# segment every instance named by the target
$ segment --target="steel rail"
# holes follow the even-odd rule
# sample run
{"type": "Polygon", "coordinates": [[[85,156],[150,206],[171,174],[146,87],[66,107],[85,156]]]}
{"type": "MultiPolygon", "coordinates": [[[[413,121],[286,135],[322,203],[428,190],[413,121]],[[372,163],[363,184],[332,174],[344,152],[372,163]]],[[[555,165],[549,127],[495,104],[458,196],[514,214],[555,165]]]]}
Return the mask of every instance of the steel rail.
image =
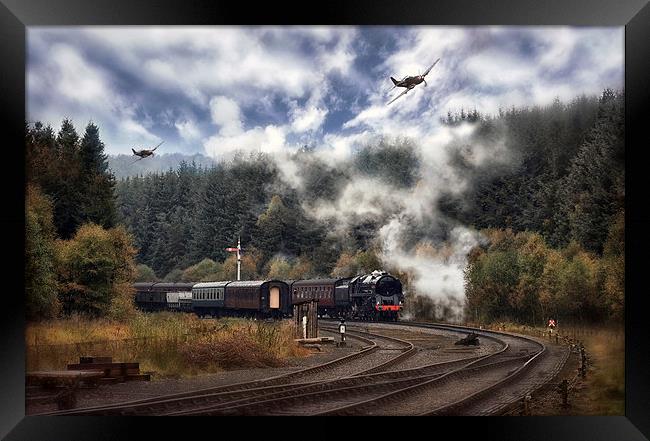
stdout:
{"type": "MultiPolygon", "coordinates": [[[[501,351],[481,358],[464,366],[432,379],[394,391],[370,399],[318,413],[313,415],[353,414],[361,408],[369,406],[375,406],[381,403],[392,401],[397,398],[416,393],[427,387],[462,376],[473,365],[478,364],[484,360],[505,352],[505,348],[501,351]]],[[[520,359],[527,359],[524,365],[528,365],[539,353],[545,349],[544,345],[534,340],[522,336],[496,331],[490,331],[469,327],[450,325],[445,325],[422,323],[414,323],[412,322],[405,325],[410,326],[457,331],[463,332],[469,330],[489,338],[489,334],[493,334],[502,335],[526,341],[542,347],[542,350],[532,356],[516,357],[520,359]]],[[[389,325],[395,325],[392,323],[385,323],[389,325]]],[[[406,323],[398,323],[403,325],[406,323]]]]}
{"type": "Polygon", "coordinates": [[[321,364],[296,371],[267,378],[214,387],[144,399],[124,402],[107,405],[85,407],[67,410],[42,413],[37,415],[129,415],[138,414],[140,410],[147,409],[147,413],[153,410],[152,406],[161,405],[167,410],[173,401],[195,403],[200,400],[202,396],[208,396],[215,393],[234,392],[264,386],[283,385],[296,378],[325,370],[330,368],[365,356],[379,349],[378,345],[373,341],[361,336],[352,336],[350,337],[361,341],[368,345],[359,351],[321,364]]]}

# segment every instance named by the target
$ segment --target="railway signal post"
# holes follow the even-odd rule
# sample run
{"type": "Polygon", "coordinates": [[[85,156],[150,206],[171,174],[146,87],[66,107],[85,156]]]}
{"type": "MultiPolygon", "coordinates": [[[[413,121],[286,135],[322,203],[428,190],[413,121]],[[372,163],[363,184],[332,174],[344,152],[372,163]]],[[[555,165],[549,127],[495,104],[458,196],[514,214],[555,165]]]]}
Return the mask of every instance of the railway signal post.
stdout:
{"type": "Polygon", "coordinates": [[[237,254],[237,281],[241,281],[241,246],[240,237],[238,237],[238,243],[236,248],[232,247],[226,248],[226,251],[231,252],[236,252],[237,254]]]}
{"type": "Polygon", "coordinates": [[[345,321],[344,319],[341,319],[339,326],[339,331],[341,340],[340,342],[340,346],[346,346],[345,339],[346,328],[345,321]]]}

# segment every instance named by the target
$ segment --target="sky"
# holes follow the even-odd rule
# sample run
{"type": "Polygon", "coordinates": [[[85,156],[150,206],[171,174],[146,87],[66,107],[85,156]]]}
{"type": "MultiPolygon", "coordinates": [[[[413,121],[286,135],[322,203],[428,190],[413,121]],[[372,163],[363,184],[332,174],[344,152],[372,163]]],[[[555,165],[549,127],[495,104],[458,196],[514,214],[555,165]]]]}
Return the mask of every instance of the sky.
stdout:
{"type": "Polygon", "coordinates": [[[501,108],[550,104],[555,97],[568,101],[580,94],[600,94],[605,88],[624,89],[624,28],[562,27],[451,27],[447,26],[369,27],[29,27],[27,34],[27,119],[51,124],[57,132],[63,118],[70,118],[80,133],[90,120],[99,126],[107,154],[131,153],[130,148],[150,147],[164,140],[160,153],[200,153],[217,158],[237,150],[288,153],[308,144],[330,156],[344,160],[354,148],[382,136],[407,136],[425,144],[441,135],[440,117],[462,109],[494,114],[501,108]],[[422,84],[390,105],[386,105],[400,91],[391,89],[390,76],[419,75],[439,57],[439,61],[426,78],[428,86],[422,84]]]}

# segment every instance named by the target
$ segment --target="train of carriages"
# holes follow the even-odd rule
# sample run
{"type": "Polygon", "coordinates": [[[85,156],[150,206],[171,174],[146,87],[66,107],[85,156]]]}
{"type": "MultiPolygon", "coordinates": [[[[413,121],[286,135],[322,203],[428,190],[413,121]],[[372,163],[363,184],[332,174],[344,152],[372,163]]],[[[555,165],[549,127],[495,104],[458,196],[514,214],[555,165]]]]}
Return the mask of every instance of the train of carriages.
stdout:
{"type": "Polygon", "coordinates": [[[404,298],[401,281],[384,271],[377,270],[369,274],[348,278],[295,280],[219,281],[215,282],[185,283],[140,282],[134,284],[136,305],[139,309],[147,311],[160,311],[164,310],[191,311],[201,317],[214,317],[229,316],[282,318],[292,316],[293,305],[313,300],[317,301],[319,315],[335,318],[344,318],[377,321],[396,321],[403,306],[404,298]]]}

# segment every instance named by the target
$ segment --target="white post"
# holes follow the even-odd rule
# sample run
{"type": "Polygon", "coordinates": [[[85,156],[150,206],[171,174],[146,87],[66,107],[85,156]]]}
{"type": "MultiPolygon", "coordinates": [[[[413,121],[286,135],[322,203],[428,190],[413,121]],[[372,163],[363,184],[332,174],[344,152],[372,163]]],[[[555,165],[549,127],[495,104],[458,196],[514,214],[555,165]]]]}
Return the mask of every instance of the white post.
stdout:
{"type": "Polygon", "coordinates": [[[238,237],[237,256],[237,280],[240,281],[241,279],[241,256],[240,252],[241,248],[240,237],[238,237]]]}

